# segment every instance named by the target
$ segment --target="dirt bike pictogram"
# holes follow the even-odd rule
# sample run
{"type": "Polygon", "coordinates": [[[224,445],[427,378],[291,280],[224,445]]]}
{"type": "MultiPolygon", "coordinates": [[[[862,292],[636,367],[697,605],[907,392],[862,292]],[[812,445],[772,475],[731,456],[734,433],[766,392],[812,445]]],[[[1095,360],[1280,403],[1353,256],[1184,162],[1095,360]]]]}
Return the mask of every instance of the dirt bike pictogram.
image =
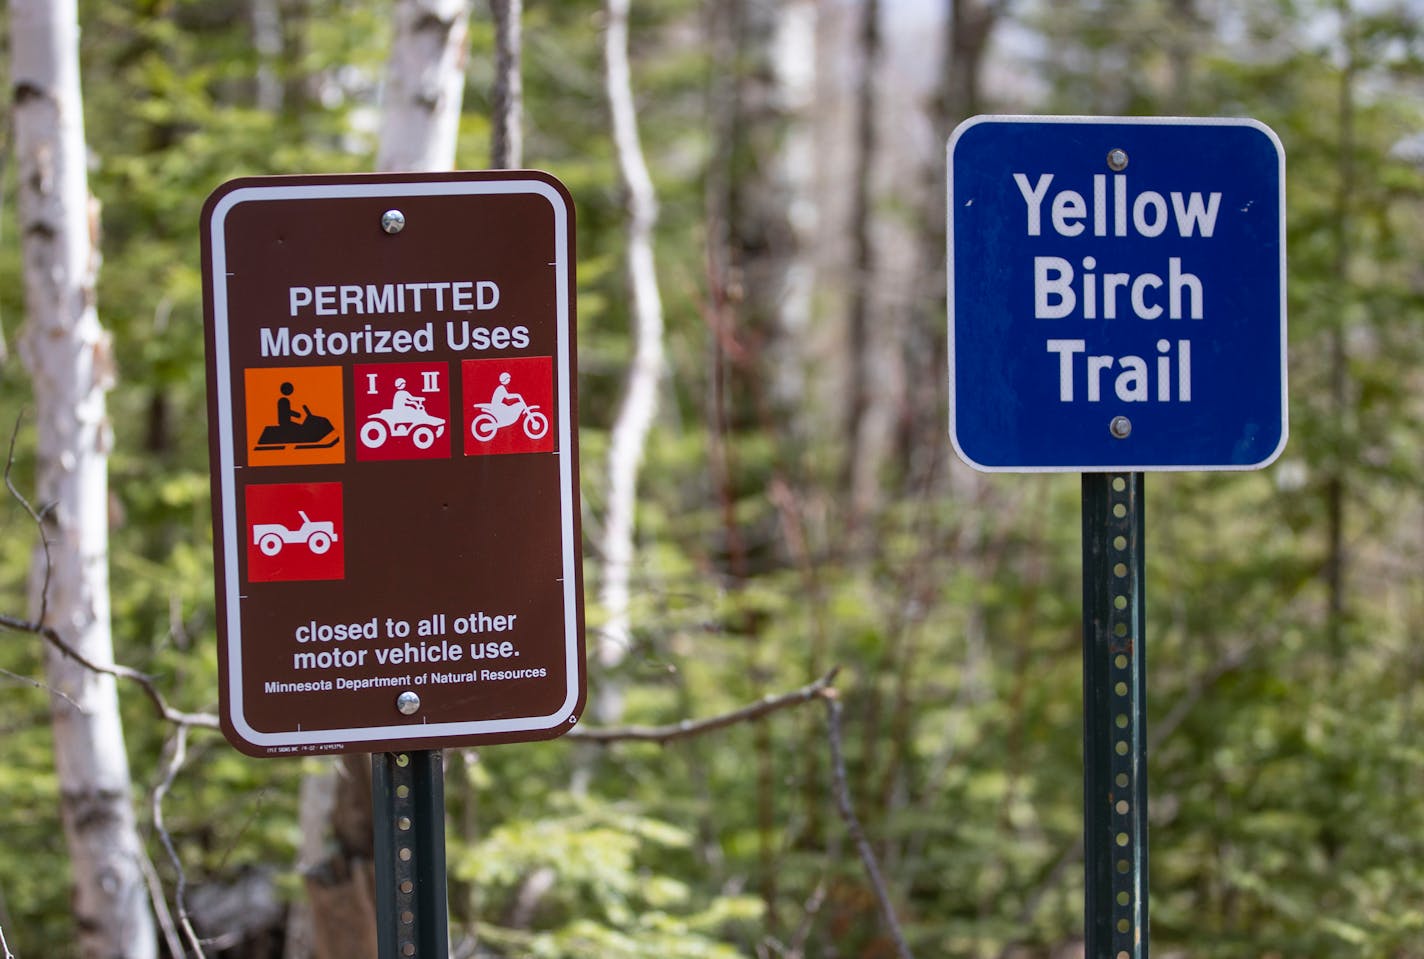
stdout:
{"type": "Polygon", "coordinates": [[[500,430],[522,421],[523,432],[531,440],[539,440],[548,432],[549,424],[547,416],[539,411],[539,406],[527,404],[521,394],[509,391],[510,373],[500,373],[499,382],[489,402],[473,404],[480,412],[471,423],[471,432],[475,439],[482,442],[490,442],[500,430]]]}

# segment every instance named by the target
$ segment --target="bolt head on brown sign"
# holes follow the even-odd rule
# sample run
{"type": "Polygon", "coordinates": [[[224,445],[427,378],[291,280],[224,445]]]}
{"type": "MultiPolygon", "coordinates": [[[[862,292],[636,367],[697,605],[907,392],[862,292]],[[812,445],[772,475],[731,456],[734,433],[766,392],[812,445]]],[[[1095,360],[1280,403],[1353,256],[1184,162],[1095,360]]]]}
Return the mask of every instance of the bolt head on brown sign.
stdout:
{"type": "Polygon", "coordinates": [[[585,696],[575,381],[573,203],[561,183],[542,172],[498,172],[244,178],[224,184],[207,200],[202,219],[208,388],[222,720],[225,735],[240,751],[257,756],[420,749],[553,738],[577,723],[585,696]]]}

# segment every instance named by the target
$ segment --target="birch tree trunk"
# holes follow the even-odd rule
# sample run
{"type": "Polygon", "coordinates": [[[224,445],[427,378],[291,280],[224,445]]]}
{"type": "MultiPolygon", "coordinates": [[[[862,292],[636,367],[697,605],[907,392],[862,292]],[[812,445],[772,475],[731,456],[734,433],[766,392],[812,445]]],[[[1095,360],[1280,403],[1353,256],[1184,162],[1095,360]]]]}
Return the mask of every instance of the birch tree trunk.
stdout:
{"type": "MultiPolygon", "coordinates": [[[[32,583],[33,618],[54,629],[89,662],[113,663],[107,570],[108,524],[107,455],[112,442],[104,397],[113,380],[109,337],[99,324],[95,302],[97,209],[88,193],[75,0],[13,0],[9,3],[15,140],[19,173],[19,222],[23,242],[27,323],[20,350],[33,384],[37,424],[37,501],[44,505],[43,530],[47,546],[36,553],[32,583]]],[[[73,907],[81,954],[89,959],[152,959],[158,950],[141,864],[143,851],[131,802],[131,782],[114,678],[91,671],[49,647],[46,660],[62,821],[73,872],[73,907]]]]}
{"type": "Polygon", "coordinates": [[[664,365],[662,302],[658,285],[652,239],[657,216],[657,199],[639,138],[628,51],[628,20],[630,0],[608,0],[605,40],[606,86],[620,175],[627,193],[627,269],[632,300],[635,348],[626,383],[626,391],[613,427],[607,463],[608,489],[602,548],[604,567],[599,599],[608,619],[596,643],[597,661],[605,673],[592,704],[596,720],[609,725],[621,719],[623,704],[622,682],[609,674],[625,660],[631,645],[630,580],[634,557],[634,524],[638,472],[656,409],[657,387],[664,365]]]}
{"type": "Polygon", "coordinates": [[[469,0],[399,0],[395,8],[395,30],[387,71],[377,169],[385,171],[447,170],[453,167],[463,93],[470,5],[469,0]]]}

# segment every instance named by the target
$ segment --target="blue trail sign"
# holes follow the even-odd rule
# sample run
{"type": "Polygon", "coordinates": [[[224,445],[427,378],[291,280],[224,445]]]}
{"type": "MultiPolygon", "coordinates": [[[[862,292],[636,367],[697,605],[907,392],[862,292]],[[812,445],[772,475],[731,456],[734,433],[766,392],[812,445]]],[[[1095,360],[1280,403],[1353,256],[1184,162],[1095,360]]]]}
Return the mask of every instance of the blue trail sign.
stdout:
{"type": "Polygon", "coordinates": [[[1284,152],[1272,130],[1247,119],[1032,117],[989,116],[970,119],[948,141],[948,275],[951,438],[967,463],[985,471],[1062,471],[1239,470],[1265,467],[1280,454],[1287,437],[1285,333],[1284,152]]]}

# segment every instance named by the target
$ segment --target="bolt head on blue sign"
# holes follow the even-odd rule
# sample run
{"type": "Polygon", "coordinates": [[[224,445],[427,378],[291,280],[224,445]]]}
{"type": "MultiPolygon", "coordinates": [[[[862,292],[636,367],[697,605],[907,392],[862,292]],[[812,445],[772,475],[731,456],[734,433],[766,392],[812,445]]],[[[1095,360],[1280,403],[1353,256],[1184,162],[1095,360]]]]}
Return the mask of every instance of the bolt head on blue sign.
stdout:
{"type": "Polygon", "coordinates": [[[1087,471],[1240,470],[1265,467],[1281,453],[1287,437],[1284,203],[1284,152],[1270,128],[1248,119],[1126,118],[984,116],[959,125],[948,143],[948,280],[951,438],[960,457],[985,471],[1087,471]]]}

